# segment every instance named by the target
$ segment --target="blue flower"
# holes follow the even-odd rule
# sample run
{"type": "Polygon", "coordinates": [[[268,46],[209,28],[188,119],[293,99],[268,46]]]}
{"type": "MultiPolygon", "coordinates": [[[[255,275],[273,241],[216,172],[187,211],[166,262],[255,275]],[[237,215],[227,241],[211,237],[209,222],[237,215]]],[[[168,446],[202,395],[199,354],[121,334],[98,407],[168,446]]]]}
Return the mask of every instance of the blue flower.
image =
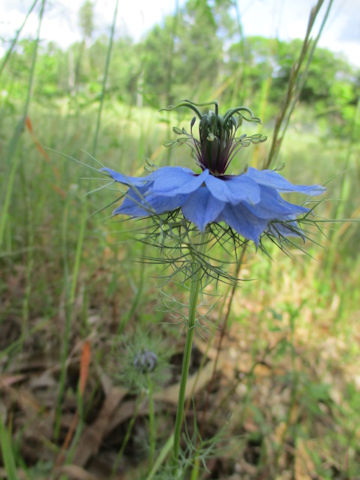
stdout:
{"type": "Polygon", "coordinates": [[[295,235],[302,236],[296,222],[297,216],[309,212],[308,208],[288,202],[279,194],[295,192],[313,196],[322,194],[325,190],[322,186],[295,185],[273,170],[259,170],[250,167],[240,175],[226,175],[225,170],[239,149],[250,144],[265,140],[265,137],[258,135],[236,137],[236,132],[243,118],[247,119],[243,112],[250,115],[250,121],[259,121],[248,108],[240,107],[230,110],[223,117],[218,114],[216,103],[215,111],[202,115],[193,103],[186,101],[178,106],[186,106],[194,110],[200,119],[199,140],[192,135],[192,130],[196,117],[191,121],[191,135],[184,130],[174,129],[175,133],[181,135],[181,143],[188,143],[194,152],[196,160],[202,172],[196,173],[190,169],[179,167],[163,167],[144,177],[133,177],[124,175],[109,168],[103,168],[114,180],[129,187],[122,205],[113,211],[113,215],[124,214],[133,217],[144,217],[173,211],[180,208],[185,218],[196,225],[200,231],[205,231],[208,224],[224,222],[245,238],[253,241],[258,245],[261,235],[265,232],[281,236],[295,235]],[[240,120],[234,116],[240,116],[240,120]]]}
{"type": "Polygon", "coordinates": [[[189,169],[180,167],[163,167],[144,177],[134,177],[126,176],[108,168],[103,169],[116,181],[126,185],[129,189],[121,206],[114,210],[113,215],[124,214],[134,217],[144,217],[167,212],[181,208],[184,217],[195,224],[203,232],[207,225],[213,222],[224,222],[244,237],[258,243],[262,233],[271,227],[275,231],[277,222],[283,234],[290,235],[294,230],[291,226],[298,215],[309,212],[308,208],[287,202],[281,197],[280,193],[297,192],[312,196],[321,194],[325,190],[322,186],[293,185],[279,174],[271,170],[259,170],[251,168],[241,175],[233,175],[213,176],[207,168],[202,173],[198,174],[189,169]],[[284,227],[284,222],[290,222],[289,228],[284,227]]]}

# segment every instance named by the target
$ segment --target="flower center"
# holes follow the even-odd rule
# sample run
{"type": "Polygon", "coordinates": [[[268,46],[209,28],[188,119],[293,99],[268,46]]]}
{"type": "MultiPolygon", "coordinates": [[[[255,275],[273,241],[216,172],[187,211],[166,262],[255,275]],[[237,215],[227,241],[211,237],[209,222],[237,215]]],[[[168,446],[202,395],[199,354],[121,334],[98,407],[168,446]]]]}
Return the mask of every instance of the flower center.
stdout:
{"type": "Polygon", "coordinates": [[[257,143],[265,141],[266,137],[260,134],[236,136],[238,130],[244,120],[255,123],[260,123],[260,119],[253,114],[251,110],[243,106],[234,108],[227,111],[224,116],[219,114],[217,102],[212,102],[205,104],[196,104],[188,100],[185,100],[174,107],[170,107],[165,110],[170,110],[185,107],[190,108],[197,115],[192,119],[190,127],[190,134],[183,128],[181,129],[174,127],[174,132],[180,136],[174,143],[188,144],[192,150],[198,164],[202,170],[208,169],[213,175],[218,176],[224,175],[229,165],[240,149],[253,143],[257,143]],[[214,104],[214,110],[210,110],[206,113],[202,114],[197,107],[214,104]],[[197,139],[193,134],[193,127],[197,119],[199,120],[199,135],[197,139]]]}

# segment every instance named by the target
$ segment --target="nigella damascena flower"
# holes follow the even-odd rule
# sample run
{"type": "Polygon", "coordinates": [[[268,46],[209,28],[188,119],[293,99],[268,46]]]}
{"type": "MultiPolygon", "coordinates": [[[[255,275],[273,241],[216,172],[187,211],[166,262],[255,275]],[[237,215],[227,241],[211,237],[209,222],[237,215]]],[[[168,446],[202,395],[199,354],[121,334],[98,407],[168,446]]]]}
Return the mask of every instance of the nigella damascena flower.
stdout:
{"type": "Polygon", "coordinates": [[[157,355],[153,352],[148,350],[144,350],[136,354],[134,361],[134,366],[143,373],[151,372],[156,368],[158,361],[157,355]]]}
{"type": "Polygon", "coordinates": [[[240,107],[229,110],[224,116],[218,115],[218,106],[214,102],[215,110],[202,115],[196,105],[189,101],[185,101],[173,108],[184,106],[193,109],[199,120],[199,139],[195,138],[192,131],[197,117],[191,121],[191,134],[187,133],[185,129],[173,129],[180,138],[175,142],[189,145],[202,172],[196,173],[190,169],[177,166],[162,167],[144,177],[133,177],[124,175],[109,168],[103,168],[114,180],[128,186],[128,191],[121,206],[114,210],[113,215],[123,214],[135,217],[145,217],[181,209],[185,218],[196,225],[200,231],[205,231],[208,224],[224,222],[246,239],[253,240],[257,245],[263,232],[286,236],[291,235],[302,235],[296,224],[297,216],[309,212],[308,208],[288,202],[281,197],[281,193],[296,192],[313,196],[319,195],[326,190],[320,185],[295,185],[273,170],[259,170],[250,167],[238,175],[227,175],[226,170],[230,163],[241,148],[253,143],[263,142],[266,138],[258,134],[250,136],[244,135],[237,137],[236,133],[243,119],[255,122],[260,122],[247,107],[240,107]]]}

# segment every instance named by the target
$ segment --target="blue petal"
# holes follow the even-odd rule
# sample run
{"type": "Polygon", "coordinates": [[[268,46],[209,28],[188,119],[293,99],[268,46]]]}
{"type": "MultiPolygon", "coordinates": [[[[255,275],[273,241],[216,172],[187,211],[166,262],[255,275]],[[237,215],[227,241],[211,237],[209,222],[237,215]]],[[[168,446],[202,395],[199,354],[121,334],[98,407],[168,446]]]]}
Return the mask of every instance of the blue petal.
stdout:
{"type": "Polygon", "coordinates": [[[225,202],[230,202],[233,206],[243,201],[246,201],[252,204],[257,204],[260,200],[260,188],[254,180],[243,175],[221,178],[210,175],[206,178],[205,182],[212,195],[219,200],[225,202]]]}
{"type": "Polygon", "coordinates": [[[194,192],[190,194],[182,207],[182,211],[185,218],[193,223],[198,227],[200,231],[204,231],[207,224],[213,222],[219,216],[225,205],[225,203],[218,200],[213,197],[204,185],[194,192]]]}
{"type": "Polygon", "coordinates": [[[196,175],[192,170],[180,167],[163,167],[154,172],[153,180],[154,178],[153,191],[159,194],[167,196],[171,196],[179,194],[187,194],[191,193],[199,188],[209,174],[208,170],[203,171],[200,175],[196,175]]]}
{"type": "Polygon", "coordinates": [[[151,213],[148,206],[144,206],[144,196],[150,186],[146,185],[145,186],[134,188],[129,189],[121,206],[113,211],[113,215],[121,214],[125,214],[130,215],[134,217],[138,217],[151,215],[151,213]]]}
{"type": "Polygon", "coordinates": [[[302,193],[313,196],[319,195],[325,192],[327,190],[325,188],[319,185],[295,185],[291,183],[275,171],[271,170],[262,170],[260,171],[254,168],[249,167],[247,171],[244,175],[252,179],[258,183],[258,184],[268,186],[276,189],[281,192],[297,192],[302,193]]]}
{"type": "Polygon", "coordinates": [[[243,237],[253,241],[258,244],[261,235],[267,227],[269,221],[258,217],[250,212],[246,207],[241,204],[234,206],[227,204],[224,209],[216,221],[223,221],[243,236],[243,237]]]}
{"type": "Polygon", "coordinates": [[[181,194],[175,195],[171,197],[159,195],[156,193],[151,192],[150,194],[145,197],[145,204],[150,207],[153,213],[160,214],[169,211],[175,210],[183,205],[187,198],[187,195],[181,194]]]}
{"type": "Polygon", "coordinates": [[[117,172],[109,168],[102,168],[101,171],[105,171],[106,172],[116,181],[127,185],[130,186],[140,187],[145,184],[152,180],[153,173],[145,177],[137,177],[127,176],[117,172]]]}
{"type": "Polygon", "coordinates": [[[121,206],[116,209],[113,213],[114,215],[119,214],[126,214],[135,217],[139,217],[148,216],[174,210],[182,206],[187,197],[186,195],[175,195],[172,197],[163,196],[153,193],[151,185],[147,185],[139,188],[130,188],[121,206]]]}
{"type": "Polygon", "coordinates": [[[261,201],[255,205],[246,204],[246,206],[252,213],[260,218],[271,220],[288,218],[290,214],[294,216],[310,211],[308,208],[290,203],[284,200],[275,189],[264,186],[260,186],[261,196],[261,201]]]}

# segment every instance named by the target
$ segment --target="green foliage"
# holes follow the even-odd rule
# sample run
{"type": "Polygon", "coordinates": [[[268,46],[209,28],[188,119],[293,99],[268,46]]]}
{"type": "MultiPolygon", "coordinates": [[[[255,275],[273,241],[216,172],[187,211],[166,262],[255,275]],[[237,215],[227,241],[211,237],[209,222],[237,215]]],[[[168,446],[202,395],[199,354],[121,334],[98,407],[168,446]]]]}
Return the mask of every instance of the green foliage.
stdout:
{"type": "MultiPolygon", "coordinates": [[[[115,38],[107,85],[107,95],[132,105],[148,103],[157,108],[187,97],[200,101],[216,95],[223,104],[250,103],[255,110],[264,100],[264,92],[268,91],[269,114],[275,111],[276,106],[282,101],[293,63],[303,45],[300,40],[285,41],[257,36],[239,40],[235,22],[231,14],[232,2],[222,1],[191,0],[174,16],[169,16],[160,24],[155,26],[142,41],[136,44],[126,36],[115,38]],[[236,81],[241,70],[241,85],[235,89],[236,81]]],[[[84,42],[72,44],[65,52],[52,43],[41,47],[37,64],[35,91],[39,100],[59,99],[70,95],[87,102],[96,101],[101,91],[101,84],[108,44],[107,38],[101,36],[92,41],[94,29],[93,8],[91,1],[86,1],[81,8],[79,19],[84,38],[84,42]]],[[[319,116],[327,118],[328,125],[335,134],[349,134],[349,125],[359,96],[360,74],[342,58],[326,49],[317,47],[309,68],[308,76],[300,97],[300,101],[311,106],[319,116]]],[[[7,92],[8,106],[23,97],[30,68],[33,42],[25,39],[18,42],[3,75],[3,86],[7,92]]]]}
{"type": "Polygon", "coordinates": [[[2,459],[5,466],[5,470],[8,480],[18,480],[18,476],[17,474],[15,461],[13,448],[10,435],[5,426],[0,415],[0,442],[2,455],[2,459]]]}
{"type": "MultiPolygon", "coordinates": [[[[75,404],[71,392],[81,345],[88,338],[92,347],[90,387],[101,400],[84,398],[89,421],[96,419],[105,396],[97,370],[100,364],[112,382],[131,387],[141,402],[153,390],[162,393],[164,380],[178,381],[178,364],[173,363],[183,342],[182,317],[185,288],[170,281],[166,286],[175,298],[165,306],[174,316],[159,312],[159,290],[152,277],[167,274],[157,265],[138,266],[137,258],[156,254],[149,244],[146,251],[134,243],[131,228],[138,228],[138,222],[107,222],[112,207],[95,215],[114,199],[114,191],[95,170],[100,166],[87,152],[91,152],[109,42],[107,37],[96,37],[90,1],[84,3],[83,41],[62,50],[54,44],[40,44],[33,75],[34,41],[26,38],[17,42],[0,74],[0,152],[8,160],[9,141],[15,133],[19,139],[10,161],[0,162],[0,173],[7,198],[0,263],[1,325],[1,362],[4,382],[21,377],[19,403],[16,383],[4,388],[0,436],[3,472],[10,478],[50,478],[65,432],[63,424],[58,442],[40,433],[39,459],[25,457],[31,443],[25,434],[53,416],[59,384],[64,390],[60,410],[67,422],[75,404]],[[155,351],[160,367],[147,375],[134,365],[138,352],[155,351]],[[20,120],[26,114],[32,119],[33,136],[20,120]],[[61,346],[63,366],[70,373],[60,381],[61,346]],[[29,109],[23,107],[28,89],[33,93],[29,109]],[[43,382],[38,390],[29,383],[37,376],[43,382]],[[84,197],[90,190],[88,208],[84,209],[84,197]],[[173,323],[172,336],[163,323],[173,323]],[[118,332],[121,321],[127,336],[118,332]],[[40,411],[31,409],[39,403],[40,411]]],[[[236,474],[255,478],[268,476],[278,454],[278,478],[306,463],[314,478],[359,478],[359,448],[357,424],[359,397],[356,363],[359,357],[357,312],[360,300],[358,247],[360,231],[354,221],[359,217],[359,97],[360,73],[327,49],[316,49],[301,97],[279,156],[279,164],[286,163],[286,176],[300,183],[327,182],[328,198],[320,207],[322,217],[350,218],[341,225],[324,223],[316,239],[322,245],[308,249],[313,258],[292,250],[287,258],[268,245],[269,258],[247,252],[245,267],[239,274],[244,279],[234,301],[230,319],[235,327],[224,349],[229,355],[220,384],[215,378],[207,402],[204,388],[196,398],[199,428],[205,430],[203,442],[190,431],[194,417],[186,423],[190,432],[184,435],[194,478],[201,478],[204,468],[200,457],[208,453],[210,428],[224,425],[224,450],[212,451],[220,465],[208,464],[212,476],[232,476],[245,457],[247,470],[236,474]]],[[[259,37],[242,38],[230,12],[234,3],[226,0],[191,0],[178,13],[152,29],[138,44],[124,36],[114,38],[97,153],[98,161],[133,175],[143,170],[144,162],[163,164],[169,159],[160,146],[167,140],[168,124],[184,126],[174,113],[159,113],[143,105],[166,106],[169,100],[217,98],[224,106],[249,103],[266,122],[255,127],[252,135],[270,135],[273,121],[281,106],[292,66],[302,44],[298,41],[287,42],[259,37]]],[[[208,346],[211,355],[191,364],[191,374],[202,376],[213,357],[214,346],[208,336],[213,327],[218,333],[218,297],[226,286],[218,285],[207,305],[199,305],[198,343],[208,346]]],[[[173,478],[160,469],[172,447],[171,428],[174,410],[155,401],[153,445],[160,448],[149,478],[173,478]]],[[[244,148],[242,162],[255,164],[266,156],[266,144],[259,144],[253,157],[244,148]]],[[[185,165],[191,158],[172,149],[170,163],[185,165]]],[[[147,416],[141,413],[128,430],[142,428],[147,416]]],[[[113,438],[110,432],[99,455],[104,458],[113,438]]],[[[234,245],[229,245],[223,261],[233,260],[234,245]]]]}
{"type": "Polygon", "coordinates": [[[79,25],[84,39],[91,39],[94,29],[94,12],[93,10],[94,6],[91,0],[86,0],[81,7],[79,11],[79,25]]]}

